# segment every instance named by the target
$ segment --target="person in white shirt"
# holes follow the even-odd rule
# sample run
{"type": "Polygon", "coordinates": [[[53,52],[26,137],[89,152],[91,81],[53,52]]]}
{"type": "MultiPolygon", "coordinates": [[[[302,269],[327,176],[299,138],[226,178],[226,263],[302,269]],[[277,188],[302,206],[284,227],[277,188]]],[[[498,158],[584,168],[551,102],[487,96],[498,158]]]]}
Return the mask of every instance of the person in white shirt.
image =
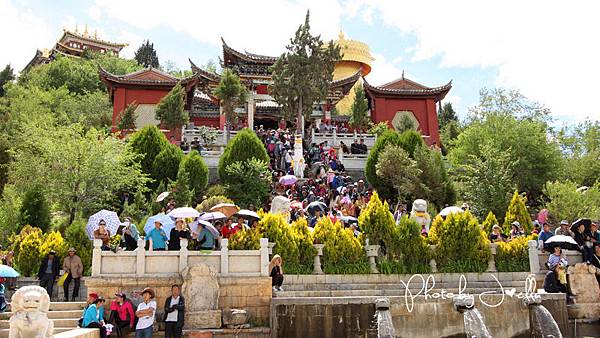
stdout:
{"type": "Polygon", "coordinates": [[[165,301],[165,315],[164,319],[165,325],[165,338],[182,338],[182,331],[184,324],[184,320],[185,302],[184,298],[180,293],[180,287],[177,285],[172,285],[171,290],[171,295],[165,301]]]}
{"type": "Polygon", "coordinates": [[[145,288],[142,292],[143,302],[138,305],[137,310],[135,314],[139,319],[137,325],[136,324],[135,338],[151,338],[152,336],[154,320],[157,307],[156,303],[154,300],[155,294],[153,290],[149,288],[145,288]]]}

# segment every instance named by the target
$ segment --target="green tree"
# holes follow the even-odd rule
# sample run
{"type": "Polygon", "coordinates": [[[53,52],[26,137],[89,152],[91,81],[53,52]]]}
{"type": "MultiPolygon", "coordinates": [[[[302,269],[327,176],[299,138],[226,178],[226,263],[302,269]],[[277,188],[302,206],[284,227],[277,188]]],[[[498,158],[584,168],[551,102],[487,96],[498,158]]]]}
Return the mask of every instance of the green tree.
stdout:
{"type": "Polygon", "coordinates": [[[376,175],[382,180],[392,185],[397,192],[398,200],[406,203],[412,195],[413,196],[419,184],[419,176],[422,172],[418,167],[416,162],[410,158],[407,152],[399,146],[389,145],[380,154],[376,167],[376,175]]]}
{"type": "Polygon", "coordinates": [[[464,161],[454,166],[454,178],[458,182],[459,192],[462,199],[470,203],[471,211],[479,217],[482,217],[490,211],[497,215],[502,215],[507,208],[511,195],[516,187],[514,180],[514,167],[518,164],[518,160],[513,161],[510,156],[510,153],[502,151],[491,145],[483,144],[479,150],[479,155],[470,154],[464,161]]]}
{"type": "Polygon", "coordinates": [[[440,151],[436,149],[432,149],[422,146],[416,148],[414,156],[417,166],[421,172],[418,179],[418,183],[413,199],[420,198],[425,199],[436,206],[439,211],[446,205],[451,205],[455,203],[456,199],[456,192],[454,184],[448,174],[444,160],[440,151]]]}
{"type": "Polygon", "coordinates": [[[184,108],[185,93],[180,83],[178,83],[166,96],[161,99],[156,108],[155,113],[156,120],[160,120],[162,125],[171,130],[179,129],[189,121],[189,117],[188,113],[184,108]]]}
{"type": "Polygon", "coordinates": [[[50,211],[43,189],[39,186],[33,186],[28,189],[24,195],[20,211],[21,217],[21,225],[23,226],[28,224],[39,228],[46,232],[50,226],[50,211]]]}
{"type": "Polygon", "coordinates": [[[215,96],[220,100],[221,107],[226,119],[226,127],[227,141],[229,141],[229,131],[232,125],[236,122],[237,118],[234,110],[237,105],[242,104],[246,101],[247,93],[246,87],[241,83],[239,77],[230,69],[226,68],[223,72],[219,84],[214,91],[215,96]]]}
{"type": "Polygon", "coordinates": [[[365,175],[368,181],[379,194],[382,198],[387,200],[394,199],[397,195],[393,185],[377,176],[376,166],[379,161],[380,155],[388,145],[402,146],[402,143],[399,134],[391,130],[386,130],[383,134],[377,137],[374,147],[370,150],[365,169],[365,175]]]}
{"type": "Polygon", "coordinates": [[[13,159],[9,175],[9,182],[25,192],[32,186],[43,186],[50,204],[61,210],[69,213],[69,225],[79,212],[89,213],[105,205],[118,191],[143,189],[144,184],[149,180],[142,173],[133,153],[131,153],[122,141],[95,129],[86,130],[80,125],[75,124],[67,127],[58,126],[50,129],[44,129],[30,125],[26,126],[11,153],[13,159]]]}
{"type": "Polygon", "coordinates": [[[1,195],[8,180],[8,170],[10,162],[9,150],[11,146],[10,142],[6,134],[0,134],[0,195],[1,195]]]}
{"type": "Polygon", "coordinates": [[[169,190],[173,192],[171,197],[174,199],[178,206],[189,206],[192,202],[194,191],[190,189],[191,181],[189,173],[183,168],[181,168],[178,173],[176,181],[172,182],[170,186],[169,190]]]}
{"type": "Polygon", "coordinates": [[[237,205],[246,208],[250,205],[262,206],[269,196],[271,189],[271,175],[268,166],[268,162],[263,161],[253,158],[246,161],[238,161],[231,164],[226,167],[226,171],[229,177],[236,177],[226,184],[227,195],[235,201],[237,205]]]}
{"type": "Polygon", "coordinates": [[[4,93],[4,88],[3,88],[5,84],[12,81],[16,78],[14,72],[13,68],[12,68],[9,63],[1,72],[0,70],[0,97],[3,97],[5,92],[4,93]]]}
{"type": "Polygon", "coordinates": [[[138,63],[138,64],[143,66],[147,68],[148,67],[159,68],[159,60],[153,44],[146,40],[138,49],[134,54],[134,58],[138,63]]]}
{"type": "Polygon", "coordinates": [[[414,119],[409,116],[409,115],[405,114],[404,116],[403,114],[397,124],[394,124],[394,128],[398,131],[396,132],[402,133],[409,130],[415,130],[417,129],[417,125],[414,119]]]}
{"type": "Polygon", "coordinates": [[[213,59],[208,59],[207,63],[202,67],[203,70],[214,73],[218,73],[217,64],[213,59]]]}
{"type": "Polygon", "coordinates": [[[177,179],[180,164],[184,156],[183,151],[177,146],[169,143],[162,149],[154,159],[152,167],[152,176],[158,183],[162,182],[166,184],[177,179]]]}
{"type": "Polygon", "coordinates": [[[517,90],[500,88],[484,88],[480,90],[480,99],[478,105],[469,108],[469,115],[472,120],[485,120],[488,115],[495,115],[499,114],[503,116],[511,116],[516,118],[548,123],[549,119],[550,110],[539,103],[530,100],[517,90]]]}
{"type": "Polygon", "coordinates": [[[452,103],[448,102],[443,105],[442,109],[438,111],[438,120],[439,128],[442,129],[449,123],[452,122],[458,122],[458,117],[452,105],[452,103]]]}
{"type": "Polygon", "coordinates": [[[225,186],[237,178],[229,175],[226,170],[229,165],[235,162],[242,162],[247,161],[253,158],[265,162],[269,163],[269,158],[263,143],[254,132],[247,128],[240,131],[229,141],[222,154],[219,160],[218,171],[221,181],[225,186]]]}
{"type": "Polygon", "coordinates": [[[355,90],[355,95],[351,110],[352,115],[351,115],[349,123],[354,129],[365,129],[369,126],[371,122],[370,118],[368,114],[368,102],[366,98],[365,92],[362,86],[357,86],[355,90]]]}
{"type": "Polygon", "coordinates": [[[557,220],[567,220],[571,222],[579,218],[589,218],[595,220],[600,219],[600,182],[586,189],[578,189],[579,185],[571,181],[559,182],[561,181],[547,182],[544,190],[545,200],[544,207],[549,210],[550,214],[557,220]]]}
{"type": "Polygon", "coordinates": [[[200,194],[206,189],[208,182],[208,174],[209,174],[207,165],[204,162],[198,151],[193,150],[184,157],[180,163],[179,167],[179,171],[186,171],[189,182],[189,190],[195,192],[195,194],[200,194]]]}
{"type": "Polygon", "coordinates": [[[75,222],[65,230],[65,240],[68,247],[72,247],[76,249],[77,255],[81,258],[84,269],[84,275],[90,275],[92,255],[92,241],[90,241],[86,231],[86,220],[78,220],[75,222]]]}
{"type": "Polygon", "coordinates": [[[511,224],[516,221],[519,222],[526,232],[526,233],[530,233],[532,229],[532,221],[526,206],[526,197],[520,195],[516,189],[509,204],[504,220],[503,229],[504,233],[509,233],[511,228],[511,224]]]}
{"type": "Polygon", "coordinates": [[[286,52],[280,56],[276,63],[272,67],[272,73],[273,83],[270,87],[270,93],[282,107],[285,114],[289,116],[297,115],[297,133],[301,135],[303,131],[302,120],[312,111],[313,103],[323,101],[326,97],[332,80],[335,63],[341,59],[340,47],[332,42],[325,45],[319,36],[314,36],[310,34],[309,12],[307,12],[304,24],[300,26],[286,48],[286,52]]]}
{"type": "Polygon", "coordinates": [[[499,225],[499,223],[496,217],[492,211],[490,211],[482,224],[482,228],[484,232],[488,235],[492,233],[493,226],[495,225],[499,225]]]}
{"type": "Polygon", "coordinates": [[[164,134],[159,130],[157,126],[146,126],[130,136],[128,143],[133,152],[139,155],[139,160],[142,172],[152,176],[153,171],[153,167],[155,159],[160,152],[167,147],[169,143],[164,134]]]}
{"type": "Polygon", "coordinates": [[[591,187],[600,179],[600,122],[587,120],[573,128],[563,127],[557,134],[557,138],[560,143],[562,152],[568,165],[564,166],[561,176],[564,180],[568,180],[583,186],[591,187]]]}
{"type": "Polygon", "coordinates": [[[136,130],[136,123],[137,115],[136,111],[138,106],[138,104],[134,102],[127,106],[124,110],[119,113],[118,121],[118,125],[119,130],[136,130]]]}
{"type": "Polygon", "coordinates": [[[453,147],[454,143],[458,136],[461,132],[461,126],[459,122],[455,121],[450,121],[444,125],[443,128],[440,128],[440,132],[442,151],[443,155],[447,155],[449,151],[453,147]]]}

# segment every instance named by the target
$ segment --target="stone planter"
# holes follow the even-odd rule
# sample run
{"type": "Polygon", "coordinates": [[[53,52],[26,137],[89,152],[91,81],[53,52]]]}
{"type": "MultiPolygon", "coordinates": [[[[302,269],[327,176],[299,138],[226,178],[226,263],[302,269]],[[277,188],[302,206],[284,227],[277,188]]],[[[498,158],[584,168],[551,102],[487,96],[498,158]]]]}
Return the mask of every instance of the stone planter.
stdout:
{"type": "Polygon", "coordinates": [[[379,249],[380,249],[380,245],[366,245],[365,247],[367,258],[368,256],[370,268],[372,273],[378,274],[379,272],[377,268],[376,261],[375,257],[378,257],[379,249]]]}
{"type": "Polygon", "coordinates": [[[313,274],[325,274],[322,270],[320,259],[320,258],[323,254],[323,249],[325,245],[323,244],[313,244],[313,248],[314,246],[317,250],[317,253],[314,258],[314,267],[313,274]]]}

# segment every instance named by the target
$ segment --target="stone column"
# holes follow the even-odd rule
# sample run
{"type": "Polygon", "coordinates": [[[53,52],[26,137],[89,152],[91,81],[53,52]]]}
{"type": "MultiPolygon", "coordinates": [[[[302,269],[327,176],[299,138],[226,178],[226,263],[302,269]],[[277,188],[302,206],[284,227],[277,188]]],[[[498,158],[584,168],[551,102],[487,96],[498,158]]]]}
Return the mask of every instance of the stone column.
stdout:
{"type": "Polygon", "coordinates": [[[269,260],[268,238],[261,238],[260,241],[260,265],[261,276],[269,276],[269,272],[268,269],[270,261],[269,260]]]}
{"type": "Polygon", "coordinates": [[[320,257],[323,253],[324,244],[313,244],[313,246],[317,249],[317,253],[314,258],[314,265],[313,274],[325,274],[322,270],[321,264],[320,257]]]}
{"type": "Polygon", "coordinates": [[[437,263],[434,257],[435,257],[435,253],[437,246],[435,245],[431,245],[429,246],[430,250],[431,258],[429,263],[431,270],[432,273],[434,273],[438,272],[437,267],[437,263]]]}
{"type": "Polygon", "coordinates": [[[92,277],[96,277],[100,275],[101,271],[101,266],[102,260],[101,253],[102,255],[101,249],[102,241],[99,239],[94,239],[93,242],[93,247],[92,268],[92,277]]]}
{"type": "Polygon", "coordinates": [[[491,253],[490,258],[488,262],[488,267],[486,271],[489,272],[497,272],[496,266],[495,263],[495,257],[497,250],[497,244],[493,243],[490,243],[489,245],[491,253]]]}
{"type": "Polygon", "coordinates": [[[179,266],[179,272],[182,273],[188,265],[188,240],[185,238],[181,238],[180,241],[180,245],[179,266]]]}
{"type": "Polygon", "coordinates": [[[254,115],[255,105],[254,94],[252,91],[250,94],[249,92],[247,103],[248,107],[247,112],[247,121],[248,127],[249,129],[254,130],[254,115]]]}
{"type": "Polygon", "coordinates": [[[145,256],[146,252],[145,247],[145,241],[142,239],[138,239],[137,244],[138,246],[136,250],[136,275],[139,276],[143,276],[145,273],[145,256]]]}
{"type": "Polygon", "coordinates": [[[334,147],[338,145],[337,142],[337,132],[335,128],[333,130],[333,140],[331,146],[332,147],[334,147]]]}
{"type": "Polygon", "coordinates": [[[221,267],[221,274],[226,276],[229,272],[229,254],[228,243],[228,239],[224,238],[221,241],[220,259],[221,267]]]}
{"type": "Polygon", "coordinates": [[[380,245],[366,245],[365,247],[367,258],[368,256],[371,273],[378,274],[379,272],[377,268],[376,261],[376,259],[375,259],[378,255],[380,245]]]}
{"type": "Polygon", "coordinates": [[[539,251],[537,247],[537,242],[534,240],[529,240],[528,243],[529,258],[530,272],[534,274],[536,274],[540,272],[539,251]]]}
{"type": "Polygon", "coordinates": [[[272,242],[269,242],[268,245],[268,252],[270,257],[271,257],[273,253],[273,249],[276,244],[277,243],[272,242]]]}

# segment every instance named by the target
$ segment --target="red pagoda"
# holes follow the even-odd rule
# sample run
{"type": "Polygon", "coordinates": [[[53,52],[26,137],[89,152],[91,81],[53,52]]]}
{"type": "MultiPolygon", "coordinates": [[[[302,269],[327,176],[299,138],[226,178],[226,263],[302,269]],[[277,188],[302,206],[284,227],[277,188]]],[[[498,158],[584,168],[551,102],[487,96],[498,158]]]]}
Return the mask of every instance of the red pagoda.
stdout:
{"type": "Polygon", "coordinates": [[[403,118],[410,118],[415,124],[428,145],[433,146],[440,144],[439,129],[436,108],[436,102],[441,110],[441,102],[452,87],[451,81],[445,85],[438,87],[431,88],[405,78],[403,73],[402,77],[398,79],[380,86],[376,86],[370,85],[365,79],[363,84],[370,108],[372,121],[376,123],[384,121],[392,128],[397,129],[398,125],[403,118]]]}

